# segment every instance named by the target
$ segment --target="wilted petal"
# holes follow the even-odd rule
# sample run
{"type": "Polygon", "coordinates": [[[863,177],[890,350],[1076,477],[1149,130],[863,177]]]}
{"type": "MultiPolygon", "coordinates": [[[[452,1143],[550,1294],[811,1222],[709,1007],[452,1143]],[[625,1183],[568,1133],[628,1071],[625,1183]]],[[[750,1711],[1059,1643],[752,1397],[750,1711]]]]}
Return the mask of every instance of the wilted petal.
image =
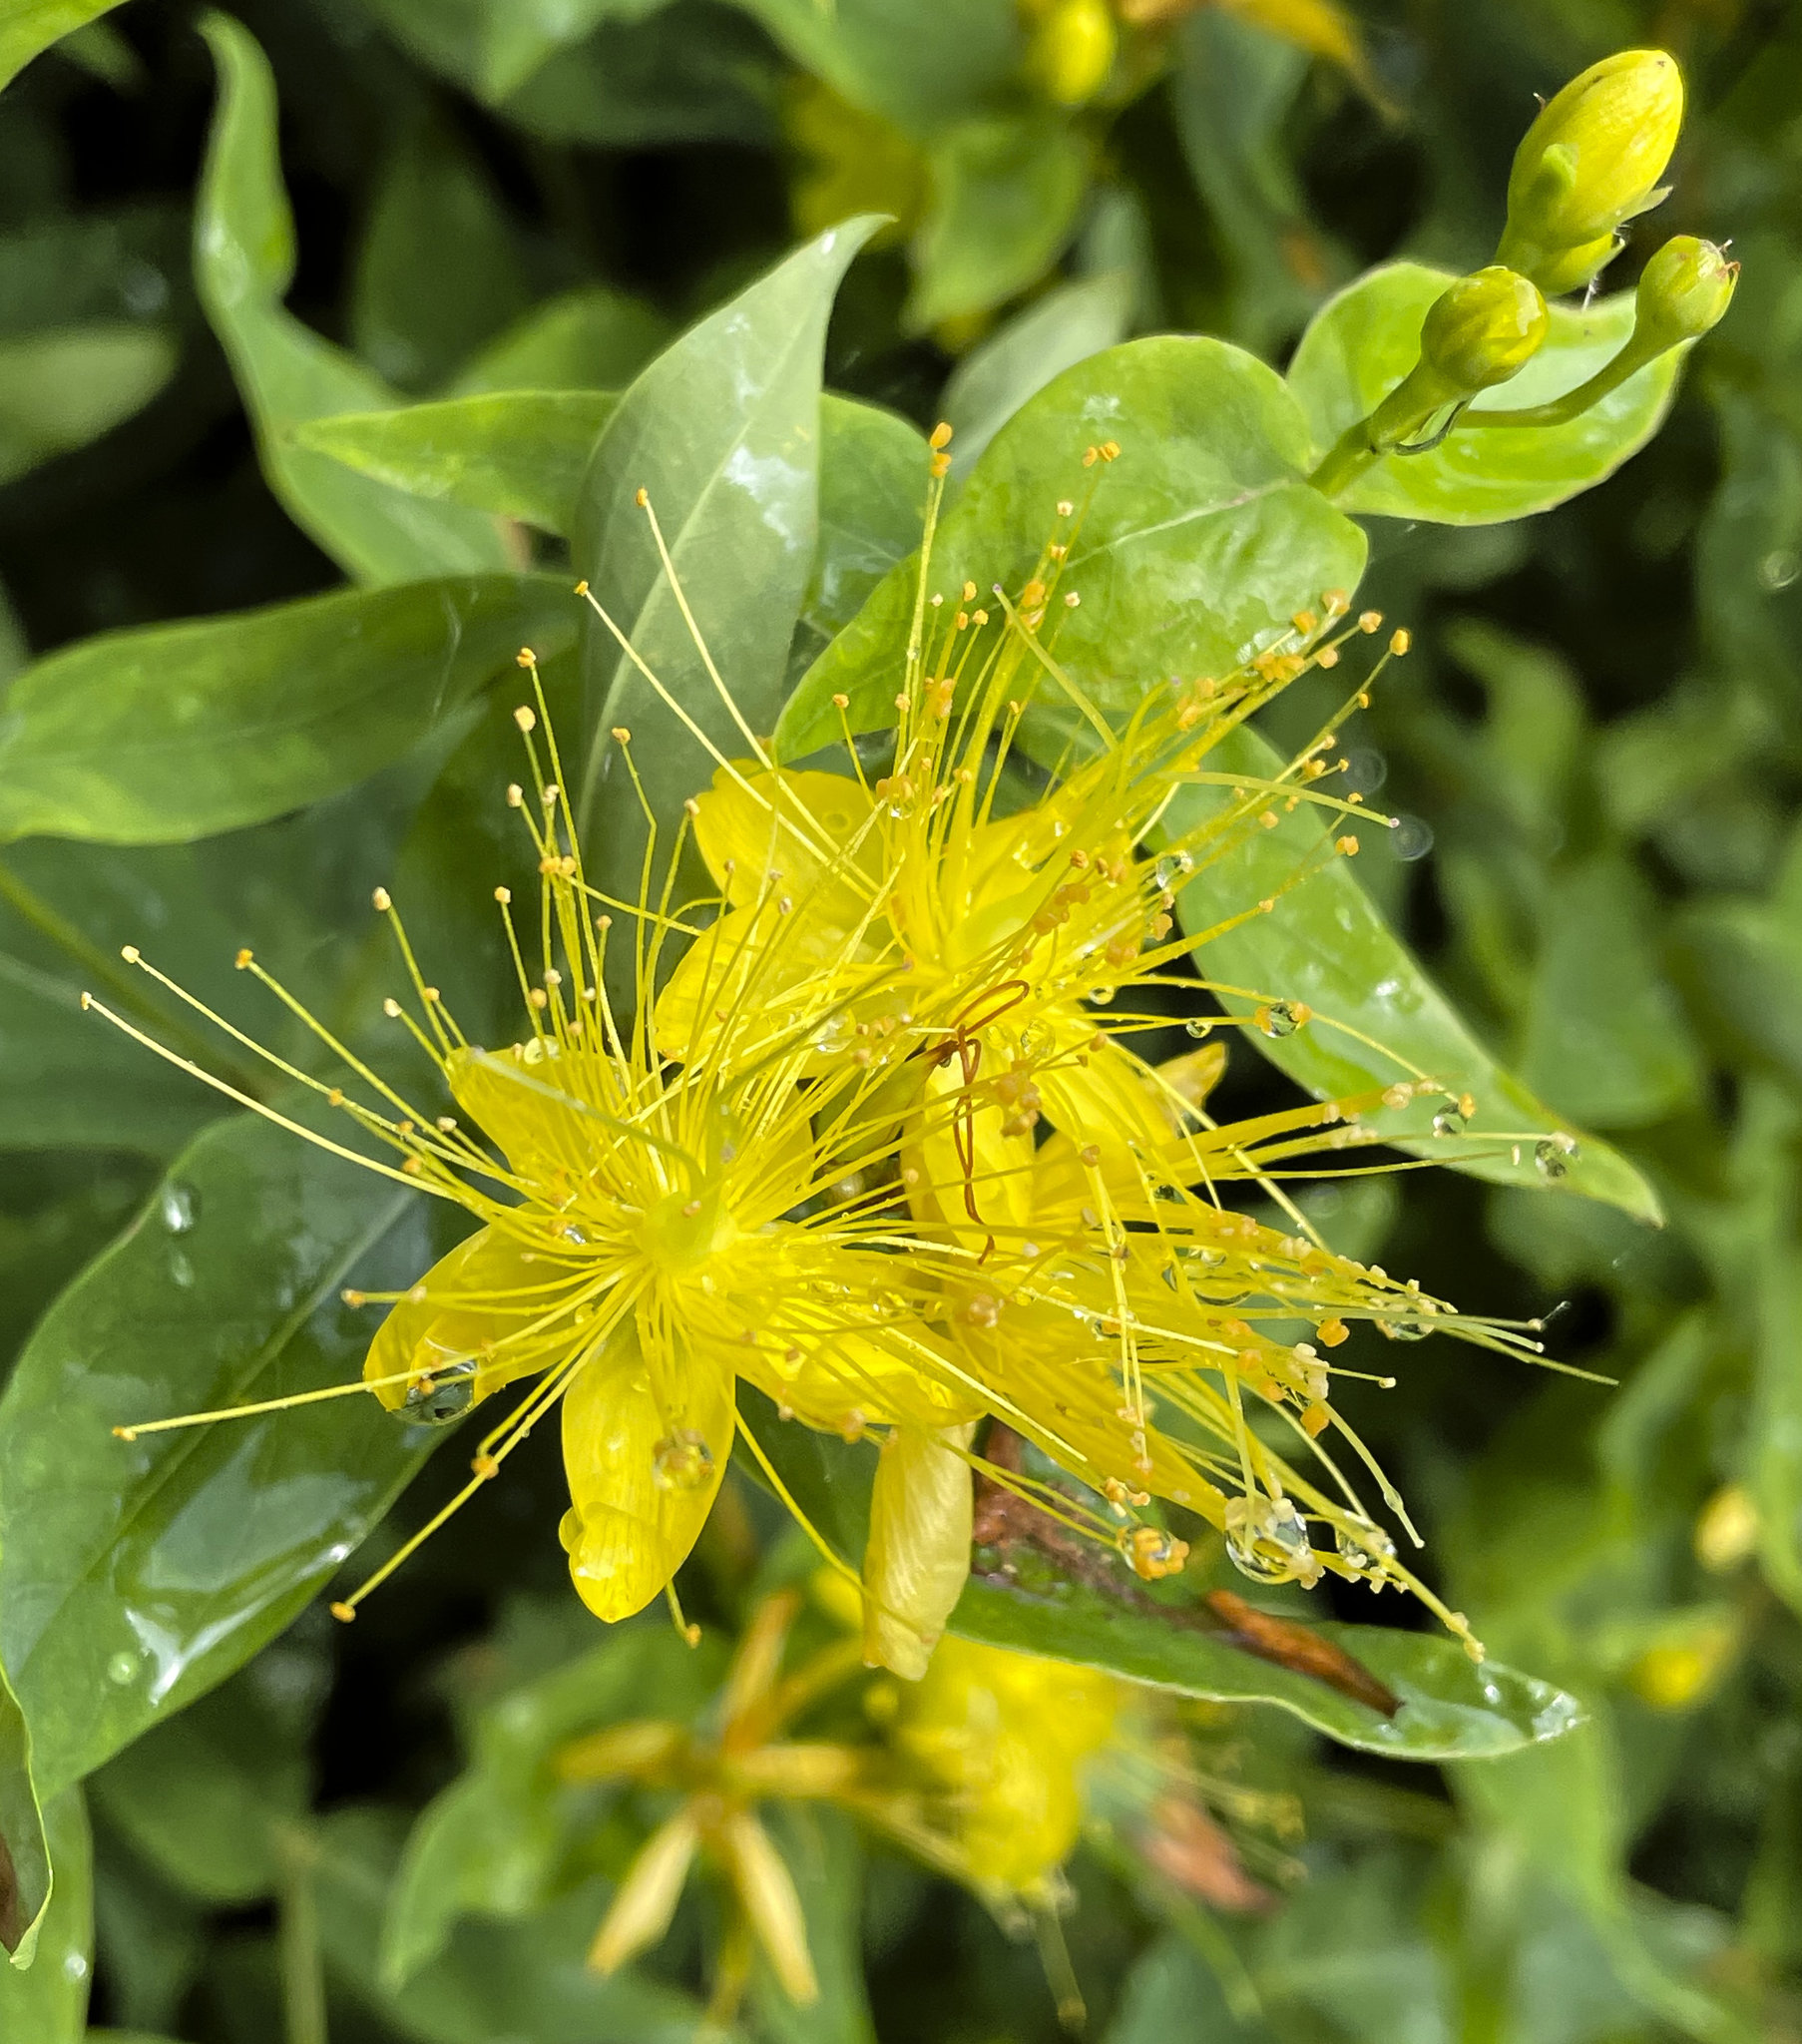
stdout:
{"type": "Polygon", "coordinates": [[[973,1510],[972,1470],[959,1449],[968,1449],[974,1424],[935,1432],[904,1424],[891,1432],[878,1465],[872,1497],[870,1529],[863,1565],[865,1659],[910,1680],[921,1679],[968,1576],[973,1510]]]}

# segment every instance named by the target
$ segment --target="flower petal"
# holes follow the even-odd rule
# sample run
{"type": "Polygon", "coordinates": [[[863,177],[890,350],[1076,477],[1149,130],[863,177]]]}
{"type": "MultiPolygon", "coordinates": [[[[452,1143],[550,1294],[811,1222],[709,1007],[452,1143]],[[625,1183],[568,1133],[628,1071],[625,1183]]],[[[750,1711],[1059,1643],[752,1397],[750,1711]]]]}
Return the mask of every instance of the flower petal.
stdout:
{"type": "Polygon", "coordinates": [[[968,1575],[974,1500],[970,1467],[958,1450],[969,1448],[974,1423],[936,1433],[912,1426],[896,1427],[884,1445],[874,1482],[869,1535],[863,1563],[865,1660],[871,1666],[883,1666],[911,1681],[922,1678],[968,1575]]]}

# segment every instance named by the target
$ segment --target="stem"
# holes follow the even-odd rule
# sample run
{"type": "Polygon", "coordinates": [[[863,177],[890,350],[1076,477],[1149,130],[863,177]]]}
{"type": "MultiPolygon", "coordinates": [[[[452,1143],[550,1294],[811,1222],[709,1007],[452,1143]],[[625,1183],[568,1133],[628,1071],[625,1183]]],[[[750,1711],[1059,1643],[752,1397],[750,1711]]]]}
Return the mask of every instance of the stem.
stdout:
{"type": "Polygon", "coordinates": [[[1446,404],[1458,401],[1465,393],[1448,389],[1419,359],[1405,378],[1364,417],[1348,428],[1306,480],[1330,499],[1338,495],[1369,467],[1415,435],[1446,404]]]}
{"type": "Polygon", "coordinates": [[[1634,332],[1612,358],[1583,383],[1557,399],[1519,410],[1467,411],[1461,423],[1475,426],[1533,428],[1566,424],[1581,415],[1666,350],[1640,342],[1638,334],[1634,332]]]}
{"type": "Polygon", "coordinates": [[[273,1839],[279,1871],[278,1910],[278,1964],[284,2016],[285,2044],[328,2044],[324,1970],[312,1873],[316,1853],[312,1838],[303,1828],[282,1826],[273,1839]]]}

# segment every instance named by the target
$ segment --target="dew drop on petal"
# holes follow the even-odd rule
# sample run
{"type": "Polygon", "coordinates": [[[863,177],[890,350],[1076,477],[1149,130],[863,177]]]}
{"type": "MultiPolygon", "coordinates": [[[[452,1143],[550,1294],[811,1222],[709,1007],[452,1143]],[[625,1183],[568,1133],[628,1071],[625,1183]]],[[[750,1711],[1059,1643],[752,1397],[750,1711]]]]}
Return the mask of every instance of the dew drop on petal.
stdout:
{"type": "Polygon", "coordinates": [[[713,1455],[702,1435],[693,1429],[677,1428],[658,1441],[654,1448],[654,1480],[661,1489],[688,1491],[700,1489],[710,1480],[714,1464],[713,1455]]]}
{"type": "Polygon", "coordinates": [[[451,1424],[465,1414],[474,1402],[477,1365],[472,1358],[462,1358],[437,1368],[428,1381],[408,1385],[398,1416],[408,1423],[438,1426],[451,1424]]]}

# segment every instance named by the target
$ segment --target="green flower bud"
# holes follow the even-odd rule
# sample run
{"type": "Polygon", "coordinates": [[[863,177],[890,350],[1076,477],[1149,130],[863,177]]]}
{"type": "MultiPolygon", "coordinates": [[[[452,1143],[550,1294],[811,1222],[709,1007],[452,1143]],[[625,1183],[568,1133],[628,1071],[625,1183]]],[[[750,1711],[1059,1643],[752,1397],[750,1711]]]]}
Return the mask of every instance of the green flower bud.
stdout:
{"type": "Polygon", "coordinates": [[[1651,352],[1660,353],[1680,343],[1698,338],[1720,321],[1732,299],[1740,264],[1727,259],[1716,244],[1681,235],[1668,241],[1647,262],[1636,290],[1634,339],[1651,352]]]}
{"type": "Polygon", "coordinates": [[[1448,397],[1467,397],[1512,377],[1540,348],[1549,328],[1549,314],[1543,294],[1530,279],[1497,263],[1456,280],[1429,308],[1422,325],[1421,358],[1423,368],[1448,397]]]}
{"type": "Polygon", "coordinates": [[[1044,15],[1028,49],[1028,70],[1045,93],[1056,104],[1071,107],[1083,106],[1100,91],[1111,73],[1117,53],[1117,29],[1106,0],[1061,0],[1044,15]]]}
{"type": "Polygon", "coordinates": [[[1675,59],[1660,51],[1624,51],[1601,61],[1571,82],[1544,107],[1517,151],[1508,191],[1508,221],[1497,258],[1522,272],[1546,291],[1556,293],[1584,285],[1615,252],[1619,225],[1664,197],[1657,185],[1675,146],[1683,111],[1683,85],[1675,59]]]}

